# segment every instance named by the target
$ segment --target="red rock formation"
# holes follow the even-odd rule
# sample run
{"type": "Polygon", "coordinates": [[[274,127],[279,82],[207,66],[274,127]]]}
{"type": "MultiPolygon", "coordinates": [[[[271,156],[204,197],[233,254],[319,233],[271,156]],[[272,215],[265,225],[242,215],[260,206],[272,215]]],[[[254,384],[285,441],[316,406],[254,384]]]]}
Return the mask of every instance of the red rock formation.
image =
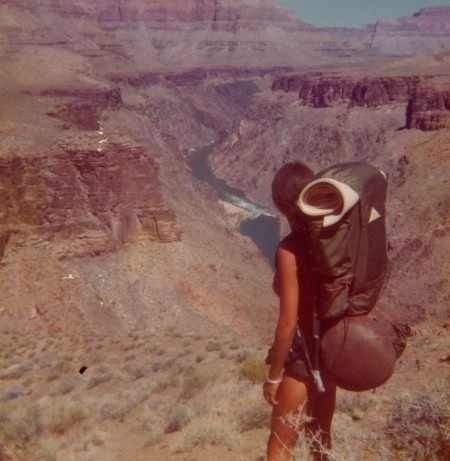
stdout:
{"type": "Polygon", "coordinates": [[[167,242],[179,240],[180,234],[174,213],[165,206],[160,191],[157,163],[141,148],[112,145],[105,151],[71,151],[55,156],[0,158],[0,183],[2,198],[0,206],[0,233],[3,246],[0,252],[4,253],[7,243],[24,244],[26,240],[39,242],[52,241],[60,257],[88,254],[97,254],[115,249],[124,242],[145,239],[167,242]]]}
{"type": "Polygon", "coordinates": [[[407,109],[407,127],[410,129],[419,129],[425,131],[430,131],[450,128],[450,90],[442,90],[431,88],[420,88],[414,96],[410,99],[407,109]]]}
{"type": "Polygon", "coordinates": [[[76,100],[60,105],[56,109],[47,113],[47,115],[61,120],[65,122],[64,128],[67,129],[72,125],[83,130],[99,130],[99,120],[103,111],[107,109],[116,110],[122,106],[122,101],[120,89],[116,88],[111,90],[80,90],[60,89],[46,90],[40,94],[44,96],[50,96],[76,98],[76,100]]]}
{"type": "Polygon", "coordinates": [[[298,75],[283,76],[274,80],[272,88],[275,91],[280,90],[287,91],[298,91],[300,100],[306,105],[318,108],[330,107],[337,104],[345,103],[351,106],[360,106],[373,107],[395,103],[407,103],[409,99],[414,93],[420,79],[416,77],[387,77],[363,78],[359,79],[350,77],[326,76],[319,74],[309,75],[298,75]]]}

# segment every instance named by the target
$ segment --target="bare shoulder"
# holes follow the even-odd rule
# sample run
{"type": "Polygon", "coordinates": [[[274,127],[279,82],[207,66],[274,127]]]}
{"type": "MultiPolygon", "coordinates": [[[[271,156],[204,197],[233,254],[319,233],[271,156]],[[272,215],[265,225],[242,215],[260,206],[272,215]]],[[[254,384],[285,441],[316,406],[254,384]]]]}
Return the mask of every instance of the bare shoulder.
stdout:
{"type": "Polygon", "coordinates": [[[299,243],[293,234],[290,234],[286,237],[279,243],[276,256],[277,262],[277,266],[280,267],[280,265],[296,266],[296,262],[298,253],[298,247],[299,243]]]}

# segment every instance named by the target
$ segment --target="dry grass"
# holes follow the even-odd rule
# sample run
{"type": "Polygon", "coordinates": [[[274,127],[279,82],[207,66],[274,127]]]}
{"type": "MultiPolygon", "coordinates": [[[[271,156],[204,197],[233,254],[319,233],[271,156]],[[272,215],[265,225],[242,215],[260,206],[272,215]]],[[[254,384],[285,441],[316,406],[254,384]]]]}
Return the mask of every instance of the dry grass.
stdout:
{"type": "Polygon", "coordinates": [[[222,446],[229,448],[234,447],[236,440],[234,431],[219,418],[216,418],[209,416],[197,418],[191,422],[183,432],[182,436],[174,447],[174,452],[179,452],[188,451],[198,447],[203,448],[209,445],[222,446]]]}
{"type": "Polygon", "coordinates": [[[180,397],[185,400],[189,400],[193,398],[200,393],[209,386],[218,378],[220,371],[210,366],[205,365],[205,366],[197,368],[190,368],[185,371],[185,375],[183,379],[182,388],[181,392],[180,397]]]}
{"type": "Polygon", "coordinates": [[[183,406],[178,406],[172,409],[168,416],[167,422],[166,422],[164,430],[165,433],[171,433],[176,432],[181,430],[188,425],[192,418],[192,411],[188,406],[182,405],[183,406]]]}
{"type": "Polygon", "coordinates": [[[0,408],[0,434],[2,439],[22,446],[27,444],[41,433],[43,429],[42,412],[41,408],[35,403],[25,405],[17,402],[6,402],[0,408]]]}
{"type": "Polygon", "coordinates": [[[74,402],[61,400],[58,400],[50,405],[44,414],[43,419],[45,427],[51,432],[59,434],[64,434],[77,424],[87,418],[87,413],[84,408],[74,402]]]}
{"type": "Polygon", "coordinates": [[[394,450],[398,451],[399,457],[416,461],[424,461],[428,460],[445,461],[450,459],[450,393],[447,387],[442,393],[431,395],[422,393],[406,394],[395,398],[385,429],[391,445],[394,450]]]}
{"type": "Polygon", "coordinates": [[[265,379],[267,367],[261,354],[253,354],[243,360],[240,365],[239,372],[240,376],[254,383],[263,383],[265,379]]]}

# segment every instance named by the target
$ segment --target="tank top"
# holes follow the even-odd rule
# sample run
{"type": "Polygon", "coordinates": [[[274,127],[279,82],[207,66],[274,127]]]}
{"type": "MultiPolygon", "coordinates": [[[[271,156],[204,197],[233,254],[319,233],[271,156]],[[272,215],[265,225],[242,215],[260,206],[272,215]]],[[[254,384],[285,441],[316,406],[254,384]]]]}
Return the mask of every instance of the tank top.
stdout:
{"type": "Polygon", "coordinates": [[[296,259],[297,271],[297,280],[299,288],[298,317],[298,327],[309,351],[313,351],[313,334],[314,308],[317,290],[317,278],[311,269],[309,262],[309,250],[307,240],[303,231],[300,230],[292,232],[281,241],[279,246],[285,248],[294,253],[296,259]]]}

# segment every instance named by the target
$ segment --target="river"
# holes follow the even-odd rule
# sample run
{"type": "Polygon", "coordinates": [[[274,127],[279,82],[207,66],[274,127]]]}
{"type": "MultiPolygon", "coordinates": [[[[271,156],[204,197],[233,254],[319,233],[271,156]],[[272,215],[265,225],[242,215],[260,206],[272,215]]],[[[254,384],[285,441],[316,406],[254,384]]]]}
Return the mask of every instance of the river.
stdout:
{"type": "Polygon", "coordinates": [[[252,217],[242,221],[240,225],[240,233],[252,239],[252,240],[268,261],[271,266],[274,267],[274,258],[277,245],[280,239],[280,223],[279,218],[273,215],[270,210],[262,205],[249,200],[241,190],[230,186],[223,180],[215,176],[210,166],[208,158],[217,144],[213,142],[204,146],[189,149],[188,154],[188,162],[194,177],[212,186],[216,191],[220,199],[251,213],[252,217]]]}

